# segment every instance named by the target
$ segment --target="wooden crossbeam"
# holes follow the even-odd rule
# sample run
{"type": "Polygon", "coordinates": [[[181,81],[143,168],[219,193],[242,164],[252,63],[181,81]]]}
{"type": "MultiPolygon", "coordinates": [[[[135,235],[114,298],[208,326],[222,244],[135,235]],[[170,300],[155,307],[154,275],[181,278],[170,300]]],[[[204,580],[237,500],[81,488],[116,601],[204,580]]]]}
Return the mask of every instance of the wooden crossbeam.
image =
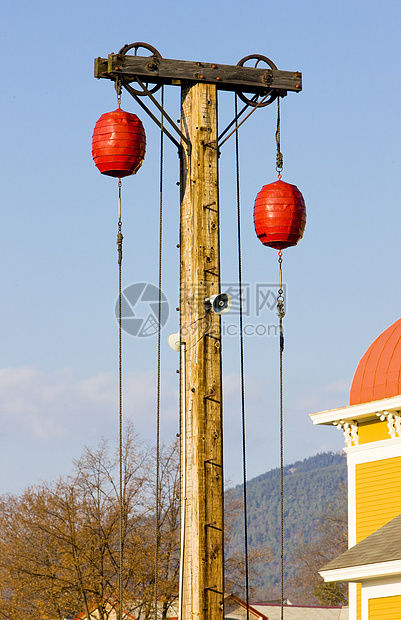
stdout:
{"type": "Polygon", "coordinates": [[[239,66],[166,59],[154,56],[146,57],[118,54],[110,54],[107,59],[99,57],[95,59],[95,77],[115,80],[118,75],[128,81],[133,81],[137,75],[146,83],[155,84],[180,85],[184,82],[215,84],[219,90],[243,92],[261,95],[267,94],[270,90],[300,92],[302,88],[302,74],[298,72],[282,71],[265,67],[261,68],[257,67],[239,66]]]}

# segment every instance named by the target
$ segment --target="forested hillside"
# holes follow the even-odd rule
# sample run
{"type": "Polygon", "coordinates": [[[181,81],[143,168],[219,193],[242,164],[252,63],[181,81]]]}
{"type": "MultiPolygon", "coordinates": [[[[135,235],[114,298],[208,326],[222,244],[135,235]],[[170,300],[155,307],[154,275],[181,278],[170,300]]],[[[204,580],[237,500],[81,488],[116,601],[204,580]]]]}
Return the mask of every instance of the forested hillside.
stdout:
{"type": "MultiPolygon", "coordinates": [[[[304,570],[304,563],[298,556],[322,547],[324,538],[324,545],[332,545],[332,553],[328,550],[327,555],[334,557],[343,549],[345,542],[344,527],[346,508],[346,460],[344,454],[322,453],[285,467],[284,474],[284,550],[285,596],[293,602],[320,602],[316,597],[307,592],[308,588],[303,581],[311,581],[304,570]],[[327,529],[328,525],[327,512],[334,523],[331,536],[327,529]]],[[[280,470],[277,468],[253,479],[247,483],[248,509],[248,542],[250,551],[267,547],[271,558],[267,563],[260,563],[250,570],[251,584],[254,589],[252,600],[272,600],[280,597],[280,470]]],[[[244,548],[244,522],[242,512],[234,522],[228,553],[238,552],[244,548]]],[[[227,495],[227,510],[230,501],[239,502],[244,494],[242,484],[229,491],[227,495]]]]}

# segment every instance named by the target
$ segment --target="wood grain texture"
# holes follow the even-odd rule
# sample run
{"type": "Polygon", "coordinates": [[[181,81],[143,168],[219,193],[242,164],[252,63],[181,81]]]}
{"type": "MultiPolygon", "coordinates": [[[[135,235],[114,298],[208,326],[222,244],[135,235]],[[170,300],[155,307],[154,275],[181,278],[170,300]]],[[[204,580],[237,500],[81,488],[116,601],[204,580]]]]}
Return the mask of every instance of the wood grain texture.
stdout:
{"type": "Polygon", "coordinates": [[[133,80],[135,76],[139,76],[144,82],[152,84],[172,84],[181,85],[182,81],[209,83],[215,84],[219,90],[240,91],[262,95],[272,90],[300,92],[302,88],[302,74],[298,72],[283,71],[276,69],[231,65],[227,65],[168,59],[156,59],[137,56],[110,54],[107,59],[99,58],[95,59],[95,77],[113,79],[119,74],[128,81],[133,80]]]}
{"type": "MultiPolygon", "coordinates": [[[[190,153],[183,144],[181,162],[180,284],[180,318],[181,340],[186,342],[186,394],[187,426],[186,431],[187,453],[187,507],[184,575],[183,616],[185,620],[223,620],[223,517],[222,395],[220,317],[210,312],[205,315],[205,298],[219,292],[220,283],[219,246],[219,209],[217,151],[206,144],[217,140],[217,95],[215,86],[206,84],[182,86],[181,111],[181,130],[190,140],[192,147],[190,153]]],[[[181,421],[181,436],[184,431],[181,421]]]]}

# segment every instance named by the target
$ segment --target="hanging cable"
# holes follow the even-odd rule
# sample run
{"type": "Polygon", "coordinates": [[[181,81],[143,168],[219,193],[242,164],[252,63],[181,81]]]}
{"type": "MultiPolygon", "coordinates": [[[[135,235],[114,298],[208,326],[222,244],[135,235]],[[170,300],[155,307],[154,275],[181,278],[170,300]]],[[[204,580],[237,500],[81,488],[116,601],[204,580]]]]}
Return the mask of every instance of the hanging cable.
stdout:
{"type": "Polygon", "coordinates": [[[120,77],[117,77],[115,81],[115,89],[117,94],[117,98],[118,108],[119,110],[121,105],[122,83],[120,77]]]}
{"type": "Polygon", "coordinates": [[[277,308],[279,320],[279,390],[280,426],[280,523],[281,545],[280,551],[281,593],[281,620],[283,620],[284,594],[284,431],[283,408],[283,360],[284,344],[283,319],[285,315],[284,304],[284,298],[282,284],[282,253],[280,249],[278,253],[279,271],[279,287],[277,301],[277,308]]]}
{"type": "Polygon", "coordinates": [[[118,260],[118,275],[119,325],[119,359],[118,363],[119,367],[119,574],[118,578],[119,588],[119,620],[122,620],[123,598],[123,389],[122,366],[122,245],[123,239],[122,230],[121,207],[121,177],[118,180],[118,229],[117,238],[118,260]]]}
{"type": "Polygon", "coordinates": [[[280,103],[280,95],[277,98],[277,125],[275,137],[276,137],[276,170],[279,174],[279,178],[281,178],[281,173],[283,169],[283,155],[281,151],[281,126],[280,103]]]}
{"type": "MultiPolygon", "coordinates": [[[[281,609],[281,620],[283,620],[284,609],[284,430],[283,407],[283,361],[284,343],[283,320],[285,315],[282,276],[282,252],[280,249],[278,253],[279,273],[279,287],[277,299],[277,309],[279,320],[279,385],[280,449],[280,553],[280,577],[281,591],[280,595],[281,609]]],[[[277,99],[277,124],[275,137],[276,141],[276,170],[278,174],[278,179],[281,180],[281,173],[283,169],[283,155],[281,151],[281,125],[280,102],[280,96],[277,99]]]]}
{"type": "MultiPolygon", "coordinates": [[[[249,620],[249,573],[248,550],[248,525],[247,502],[246,454],[246,435],[245,412],[245,392],[244,369],[244,351],[243,328],[242,272],[241,228],[240,195],[240,176],[239,153],[239,138],[238,131],[235,132],[236,142],[236,182],[237,204],[237,231],[238,253],[238,268],[239,302],[240,360],[241,390],[241,408],[242,430],[243,473],[243,491],[244,513],[244,544],[245,566],[245,583],[246,605],[246,619],[249,620]]],[[[235,93],[235,118],[238,119],[238,107],[237,96],[235,93]]],[[[238,120],[236,120],[236,129],[238,129],[238,120]]]]}
{"type": "MultiPolygon", "coordinates": [[[[157,354],[157,395],[156,418],[156,504],[155,527],[155,579],[154,598],[155,620],[158,618],[158,578],[159,558],[160,536],[160,442],[160,406],[161,384],[161,332],[162,318],[161,314],[162,310],[162,242],[163,220],[163,175],[164,153],[164,140],[163,121],[164,117],[162,112],[161,118],[160,151],[159,193],[159,256],[158,279],[158,331],[157,354]]],[[[164,109],[164,84],[161,90],[161,108],[164,109]]]]}
{"type": "Polygon", "coordinates": [[[179,599],[178,620],[183,620],[183,603],[184,581],[184,568],[185,546],[186,514],[186,507],[187,499],[186,495],[187,483],[187,421],[186,398],[186,343],[180,341],[181,369],[181,387],[182,431],[182,469],[181,512],[180,554],[179,577],[179,599]]]}

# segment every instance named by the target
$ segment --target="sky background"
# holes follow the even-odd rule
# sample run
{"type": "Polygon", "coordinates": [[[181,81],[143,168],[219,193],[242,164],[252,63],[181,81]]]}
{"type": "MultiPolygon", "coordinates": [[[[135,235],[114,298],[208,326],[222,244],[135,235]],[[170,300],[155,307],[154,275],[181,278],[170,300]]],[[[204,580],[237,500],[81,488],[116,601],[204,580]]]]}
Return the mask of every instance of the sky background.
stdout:
{"type": "MultiPolygon", "coordinates": [[[[3,5],[1,26],[2,86],[0,97],[1,129],[0,168],[1,179],[0,272],[0,493],[17,493],[27,486],[67,474],[85,446],[95,447],[104,436],[114,443],[118,433],[118,331],[114,313],[118,281],[116,244],[117,181],[99,174],[91,159],[91,135],[98,116],[117,107],[113,83],[93,78],[93,58],[118,51],[125,43],[143,41],[155,46],[165,58],[235,64],[248,53],[270,56],[279,69],[303,72],[303,93],[290,93],[282,102],[283,180],[297,185],[305,197],[308,217],[306,232],[298,246],[284,251],[284,278],[287,288],[285,368],[285,462],[290,463],[325,450],[341,451],[344,439],[338,429],[314,427],[307,414],[347,404],[351,381],[360,357],[377,335],[400,317],[400,90],[399,69],[401,4],[394,0],[313,0],[277,2],[218,0],[139,3],[71,0],[67,3],[18,0],[3,5]]],[[[147,134],[147,156],[139,173],[123,182],[124,287],[136,282],[158,282],[159,130],[126,92],[121,107],[140,116],[147,134]]],[[[277,253],[261,245],[253,230],[253,199],[264,184],[275,181],[275,105],[256,111],[240,130],[243,279],[253,295],[257,284],[277,283],[277,253]]],[[[245,337],[248,478],[279,466],[278,405],[278,339],[271,335],[245,337]]],[[[167,334],[177,331],[178,275],[178,159],[174,145],[165,140],[163,289],[172,309],[162,337],[161,439],[172,442],[178,429],[177,397],[178,357],[167,345],[167,334]]],[[[124,417],[132,421],[142,441],[155,442],[157,338],[124,338],[124,417]]],[[[242,481],[238,338],[226,336],[223,345],[225,444],[225,477],[232,485],[242,481]]],[[[220,161],[222,281],[234,284],[237,278],[234,137],[223,146],[220,161]]],[[[233,118],[233,94],[220,94],[220,129],[233,118]]],[[[173,118],[179,118],[179,87],[166,88],[166,109],[173,118]]],[[[257,317],[253,303],[245,323],[271,325],[278,319],[266,309],[257,317]]],[[[227,315],[226,322],[235,323],[237,317],[227,315]]]]}

